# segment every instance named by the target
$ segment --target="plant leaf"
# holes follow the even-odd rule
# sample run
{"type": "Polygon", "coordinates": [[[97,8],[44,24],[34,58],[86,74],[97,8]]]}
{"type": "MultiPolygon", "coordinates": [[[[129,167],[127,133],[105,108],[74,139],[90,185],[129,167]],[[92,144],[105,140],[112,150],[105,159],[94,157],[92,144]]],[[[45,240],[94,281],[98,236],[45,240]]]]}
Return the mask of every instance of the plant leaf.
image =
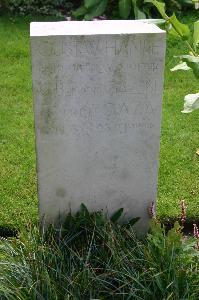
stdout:
{"type": "Polygon", "coordinates": [[[166,30],[169,34],[174,36],[178,38],[182,38],[181,37],[176,31],[173,27],[171,23],[167,22],[166,21],[165,28],[166,30]]]}
{"type": "Polygon", "coordinates": [[[72,14],[75,18],[79,18],[83,16],[87,13],[87,8],[86,10],[85,6],[80,6],[79,8],[72,12],[72,14]]]}
{"type": "Polygon", "coordinates": [[[135,19],[146,19],[146,14],[140,10],[139,9],[136,5],[134,8],[134,11],[135,19]]]}
{"type": "Polygon", "coordinates": [[[170,33],[179,37],[179,36],[184,40],[185,40],[189,39],[190,35],[190,31],[189,27],[185,24],[182,23],[177,19],[175,14],[174,14],[170,17],[168,17],[165,11],[165,3],[159,2],[155,0],[145,0],[145,3],[151,3],[156,7],[163,18],[164,19],[167,21],[168,28],[167,28],[169,32],[170,33]],[[170,26],[170,25],[172,25],[171,29],[170,26]]]}
{"type": "Polygon", "coordinates": [[[87,20],[91,20],[95,17],[97,17],[103,14],[107,6],[108,0],[102,0],[97,6],[93,7],[89,10],[85,16],[85,18],[83,19],[87,20]]]}
{"type": "Polygon", "coordinates": [[[126,19],[127,19],[130,14],[131,8],[131,0],[119,0],[119,13],[121,17],[121,18],[126,19]]]}
{"type": "Polygon", "coordinates": [[[199,19],[198,21],[194,23],[194,34],[193,35],[194,45],[196,48],[199,44],[199,19]]]}
{"type": "Polygon", "coordinates": [[[146,14],[139,9],[138,10],[138,14],[137,12],[138,16],[137,18],[140,19],[146,19],[146,14]]]}
{"type": "Polygon", "coordinates": [[[167,14],[166,16],[165,7],[165,3],[154,0],[146,0],[143,2],[148,3],[152,3],[157,9],[163,18],[167,20],[168,18],[167,14]]]}
{"type": "Polygon", "coordinates": [[[185,96],[184,101],[184,108],[182,112],[183,113],[189,113],[197,109],[199,109],[199,93],[195,93],[197,94],[189,94],[185,96]]]}
{"type": "Polygon", "coordinates": [[[136,218],[132,218],[128,223],[129,226],[132,226],[140,220],[140,217],[134,217],[136,218]]]}
{"type": "Polygon", "coordinates": [[[185,61],[189,68],[190,67],[193,71],[193,72],[197,79],[198,77],[199,79],[199,55],[198,57],[191,55],[181,55],[183,56],[179,56],[182,61],[183,61],[184,63],[185,61]]]}
{"type": "Polygon", "coordinates": [[[135,19],[146,19],[146,14],[142,11],[140,10],[137,4],[137,0],[132,0],[132,4],[134,12],[134,15],[135,19]]]}
{"type": "Polygon", "coordinates": [[[124,209],[122,208],[118,209],[115,213],[114,212],[110,219],[113,223],[117,222],[121,216],[122,214],[124,209]]]}
{"type": "Polygon", "coordinates": [[[96,213],[95,217],[95,221],[97,226],[101,226],[101,225],[105,224],[106,219],[104,215],[99,212],[100,213],[96,213]]]}
{"type": "Polygon", "coordinates": [[[182,39],[186,40],[189,39],[190,35],[190,30],[188,26],[188,25],[182,23],[177,19],[175,14],[174,14],[169,18],[169,22],[173,25],[172,26],[177,33],[182,37],[182,39]]]}
{"type": "Polygon", "coordinates": [[[89,9],[96,6],[100,3],[101,0],[84,0],[84,6],[88,9],[89,9]]]}
{"type": "Polygon", "coordinates": [[[186,62],[182,62],[176,65],[176,66],[169,70],[171,71],[174,72],[172,71],[183,70],[190,70],[191,68],[187,66],[187,63],[186,62]]]}
{"type": "Polygon", "coordinates": [[[86,206],[82,203],[81,202],[80,209],[80,214],[86,217],[89,217],[89,212],[86,206]]]}

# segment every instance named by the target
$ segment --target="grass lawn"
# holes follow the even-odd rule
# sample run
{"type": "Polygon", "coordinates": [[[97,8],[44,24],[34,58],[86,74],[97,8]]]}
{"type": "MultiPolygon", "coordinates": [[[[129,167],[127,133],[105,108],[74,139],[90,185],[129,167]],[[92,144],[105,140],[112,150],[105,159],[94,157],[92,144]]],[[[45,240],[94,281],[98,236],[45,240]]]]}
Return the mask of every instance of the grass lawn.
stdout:
{"type": "MultiPolygon", "coordinates": [[[[31,73],[29,39],[29,18],[12,19],[5,16],[0,18],[0,63],[1,67],[0,78],[0,170],[0,184],[1,188],[0,195],[0,228],[11,226],[20,227],[30,221],[35,223],[38,214],[37,207],[37,198],[35,162],[34,133],[31,82],[31,73]]],[[[168,70],[178,61],[172,56],[185,53],[185,46],[172,37],[168,41],[166,62],[162,125],[161,149],[158,191],[158,214],[160,218],[165,220],[177,218],[179,211],[179,200],[184,198],[188,207],[187,214],[189,219],[199,219],[199,158],[195,153],[199,145],[199,111],[186,115],[180,113],[183,106],[183,98],[185,94],[197,92],[198,84],[191,72],[181,72],[173,74],[168,70]]],[[[197,19],[195,15],[184,18],[190,22],[197,19]]]]}

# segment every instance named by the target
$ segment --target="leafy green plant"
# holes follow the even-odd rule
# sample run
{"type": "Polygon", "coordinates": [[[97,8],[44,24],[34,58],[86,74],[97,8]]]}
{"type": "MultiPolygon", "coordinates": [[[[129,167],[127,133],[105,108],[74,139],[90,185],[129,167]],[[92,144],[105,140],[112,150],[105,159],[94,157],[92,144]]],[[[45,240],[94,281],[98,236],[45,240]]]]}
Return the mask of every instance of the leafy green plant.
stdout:
{"type": "MultiPolygon", "coordinates": [[[[174,13],[170,17],[166,14],[165,7],[165,3],[154,0],[146,0],[145,2],[153,4],[157,9],[165,21],[165,26],[168,33],[182,40],[186,45],[189,51],[189,53],[185,55],[176,56],[181,60],[175,67],[171,69],[172,72],[180,70],[189,71],[187,70],[192,70],[196,78],[199,79],[199,20],[194,23],[194,31],[192,36],[188,25],[184,24],[179,21],[174,13]]],[[[184,106],[183,113],[188,113],[194,110],[199,108],[199,93],[194,94],[189,94],[185,96],[184,101],[184,106]]]]}
{"type": "Polygon", "coordinates": [[[147,247],[146,254],[148,258],[149,266],[151,269],[153,279],[152,283],[157,293],[161,293],[163,299],[196,299],[198,294],[197,284],[198,272],[198,265],[199,251],[195,248],[196,244],[196,240],[192,237],[186,238],[183,237],[182,228],[177,221],[167,233],[165,226],[156,220],[152,220],[151,225],[151,231],[147,238],[147,247]],[[194,291],[190,292],[190,288],[194,289],[194,291]],[[156,273],[158,269],[160,273],[156,273]]]}
{"type": "Polygon", "coordinates": [[[6,3],[6,6],[9,11],[15,14],[25,15],[29,14],[38,15],[50,15],[59,16],[63,14],[67,14],[68,13],[79,4],[79,1],[61,0],[9,0],[3,0],[5,1],[0,0],[4,3],[6,3]]]}
{"type": "MultiPolygon", "coordinates": [[[[142,0],[83,0],[81,5],[78,9],[73,12],[73,16],[77,19],[91,20],[96,17],[102,16],[104,14],[110,18],[131,19],[141,19],[150,18],[155,16],[153,8],[142,0]]],[[[167,0],[167,5],[170,11],[173,10],[181,10],[188,5],[193,8],[193,2],[190,0],[167,0]]]]}
{"type": "Polygon", "coordinates": [[[141,0],[119,0],[115,1],[107,0],[84,0],[83,4],[78,9],[73,12],[73,16],[78,19],[80,18],[80,19],[84,18],[86,20],[91,20],[96,17],[103,15],[103,14],[108,11],[112,11],[111,12],[112,17],[116,16],[122,19],[126,19],[130,17],[137,19],[144,19],[149,15],[149,11],[147,9],[147,5],[143,5],[143,1],[141,0]]]}
{"type": "Polygon", "coordinates": [[[167,0],[163,1],[165,2],[167,9],[168,13],[172,13],[174,11],[180,11],[178,12],[184,11],[186,12],[187,10],[194,9],[194,1],[196,0],[167,0]]]}

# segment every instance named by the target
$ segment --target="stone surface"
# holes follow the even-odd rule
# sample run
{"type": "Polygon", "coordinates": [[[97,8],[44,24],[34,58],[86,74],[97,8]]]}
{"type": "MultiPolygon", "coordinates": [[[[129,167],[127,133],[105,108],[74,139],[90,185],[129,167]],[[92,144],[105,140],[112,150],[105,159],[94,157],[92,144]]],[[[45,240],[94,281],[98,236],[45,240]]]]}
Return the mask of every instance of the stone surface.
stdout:
{"type": "Polygon", "coordinates": [[[31,41],[33,88],[35,120],[39,202],[40,218],[44,216],[47,223],[55,221],[59,215],[63,215],[69,211],[76,212],[82,202],[92,211],[102,209],[111,213],[123,206],[126,219],[139,216],[142,220],[137,223],[137,230],[144,233],[147,229],[149,220],[148,211],[149,204],[156,199],[158,161],[160,134],[161,105],[163,82],[163,73],[165,49],[165,32],[152,24],[141,23],[137,21],[99,21],[87,22],[76,22],[31,23],[31,41]]]}

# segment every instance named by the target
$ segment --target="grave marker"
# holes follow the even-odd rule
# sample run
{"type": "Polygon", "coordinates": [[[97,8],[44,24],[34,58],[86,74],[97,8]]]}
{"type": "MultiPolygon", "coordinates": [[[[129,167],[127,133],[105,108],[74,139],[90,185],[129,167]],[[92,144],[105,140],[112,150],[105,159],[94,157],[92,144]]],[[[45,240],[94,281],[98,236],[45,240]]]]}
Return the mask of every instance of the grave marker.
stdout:
{"type": "Polygon", "coordinates": [[[70,21],[71,22],[31,23],[31,44],[33,89],[35,120],[38,184],[40,218],[44,216],[47,223],[54,222],[59,215],[65,215],[70,209],[75,213],[79,208],[81,203],[85,204],[90,211],[102,209],[111,213],[123,206],[126,219],[139,216],[142,220],[137,223],[137,230],[144,233],[147,229],[149,220],[148,211],[149,204],[156,199],[158,161],[160,134],[161,104],[163,84],[163,73],[165,49],[165,32],[154,25],[135,21],[84,21],[80,22],[70,21]]]}

